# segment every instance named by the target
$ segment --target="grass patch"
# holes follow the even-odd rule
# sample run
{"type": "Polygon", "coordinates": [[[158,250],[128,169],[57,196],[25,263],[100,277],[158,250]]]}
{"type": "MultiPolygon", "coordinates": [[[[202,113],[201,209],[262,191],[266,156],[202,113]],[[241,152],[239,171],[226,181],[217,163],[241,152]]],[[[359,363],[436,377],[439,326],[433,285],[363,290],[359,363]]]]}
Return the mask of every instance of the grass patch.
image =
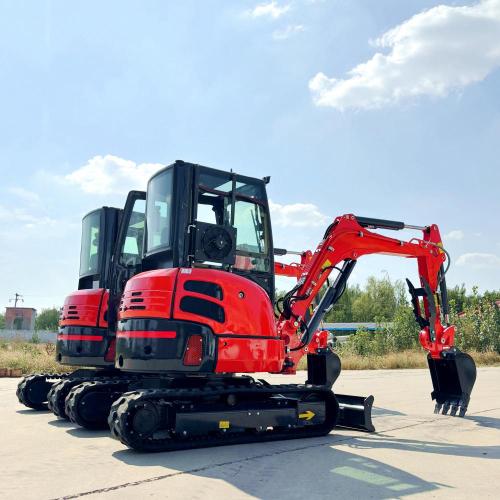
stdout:
{"type": "Polygon", "coordinates": [[[50,343],[46,344],[40,344],[21,341],[4,341],[0,340],[0,368],[10,368],[22,370],[23,375],[38,372],[62,373],[71,369],[67,366],[63,366],[56,362],[55,357],[55,345],[50,343]]]}
{"type": "MultiPolygon", "coordinates": [[[[395,369],[428,368],[425,352],[422,350],[406,350],[398,353],[390,353],[382,355],[368,355],[364,356],[347,353],[339,354],[341,361],[343,370],[395,369]]],[[[473,352],[469,352],[477,366],[500,366],[500,354],[493,352],[473,352]]],[[[307,369],[307,360],[304,356],[299,363],[298,369],[303,370],[307,369]]]]}

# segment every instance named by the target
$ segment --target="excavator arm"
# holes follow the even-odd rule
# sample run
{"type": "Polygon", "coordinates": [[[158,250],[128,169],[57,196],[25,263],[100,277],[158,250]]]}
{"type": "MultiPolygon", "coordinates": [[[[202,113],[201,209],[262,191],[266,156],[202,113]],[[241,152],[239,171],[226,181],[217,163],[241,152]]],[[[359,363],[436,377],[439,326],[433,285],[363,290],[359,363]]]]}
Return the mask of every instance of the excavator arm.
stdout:
{"type": "MultiPolygon", "coordinates": [[[[298,362],[303,355],[325,351],[327,347],[327,334],[318,328],[325,315],[339,299],[345,288],[349,277],[358,259],[364,255],[383,254],[416,259],[421,286],[417,287],[408,281],[415,316],[420,328],[419,341],[428,354],[428,361],[434,388],[432,396],[436,401],[436,412],[442,410],[445,414],[451,406],[451,413],[465,414],[476,374],[475,365],[471,357],[454,347],[455,326],[448,324],[448,309],[445,278],[446,271],[449,266],[449,257],[442,245],[439,230],[436,225],[424,226],[410,226],[401,222],[359,217],[349,214],[337,217],[326,231],[324,237],[312,255],[293,267],[302,271],[294,288],[285,295],[278,323],[278,331],[287,346],[287,354],[283,373],[294,373],[298,362]],[[422,238],[413,238],[408,241],[389,237],[372,231],[374,228],[398,231],[405,229],[422,230],[422,238]],[[329,285],[311,314],[308,312],[325,284],[329,285]],[[338,272],[332,283],[328,279],[334,270],[338,272]]],[[[286,274],[287,268],[278,274],[286,274]]]]}

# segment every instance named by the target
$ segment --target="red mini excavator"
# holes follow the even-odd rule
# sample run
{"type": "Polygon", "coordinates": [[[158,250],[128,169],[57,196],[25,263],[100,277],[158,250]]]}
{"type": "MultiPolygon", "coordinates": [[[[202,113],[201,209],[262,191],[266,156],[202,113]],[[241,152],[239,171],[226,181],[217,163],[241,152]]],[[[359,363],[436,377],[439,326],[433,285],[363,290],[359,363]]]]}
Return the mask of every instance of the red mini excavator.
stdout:
{"type": "Polygon", "coordinates": [[[142,256],[142,246],[144,226],[145,192],[130,191],[124,209],[104,207],[92,211],[83,217],[78,290],[68,296],[61,310],[56,349],[56,360],[63,365],[83,367],[68,374],[36,374],[23,378],[18,386],[17,395],[20,402],[26,406],[38,410],[51,409],[58,417],[66,418],[65,399],[71,388],[87,380],[108,377],[116,378],[118,372],[114,366],[117,305],[127,279],[138,271],[142,256]]]}
{"type": "Polygon", "coordinates": [[[109,422],[113,435],[133,449],[151,451],[170,450],[235,443],[325,435],[337,425],[373,430],[369,416],[372,399],[336,395],[331,389],[340,372],[340,360],[328,344],[328,334],[320,328],[325,313],[337,302],[359,257],[377,253],[417,259],[420,287],[409,286],[417,322],[421,326],[420,341],[427,354],[437,412],[465,415],[476,374],[473,358],[454,347],[455,326],[449,325],[445,275],[450,262],[436,225],[416,227],[399,222],[347,215],[335,218],[314,253],[304,253],[301,262],[293,266],[275,263],[273,255],[285,252],[274,248],[266,190],[267,178],[261,180],[178,161],[153,176],[148,183],[143,271],[128,280],[120,305],[116,349],[116,367],[137,376],[124,393],[118,394],[111,383],[99,384],[99,391],[114,391],[117,398],[110,411],[109,422]],[[274,385],[247,375],[256,372],[294,374],[302,356],[307,355],[308,373],[307,383],[274,385]],[[296,275],[298,282],[278,303],[279,317],[274,316],[274,274],[296,275]],[[421,230],[423,236],[405,241],[373,232],[378,228],[400,231],[406,228],[421,230]],[[312,313],[309,308],[319,299],[312,313]],[[323,285],[328,287],[320,298],[323,285]]]}

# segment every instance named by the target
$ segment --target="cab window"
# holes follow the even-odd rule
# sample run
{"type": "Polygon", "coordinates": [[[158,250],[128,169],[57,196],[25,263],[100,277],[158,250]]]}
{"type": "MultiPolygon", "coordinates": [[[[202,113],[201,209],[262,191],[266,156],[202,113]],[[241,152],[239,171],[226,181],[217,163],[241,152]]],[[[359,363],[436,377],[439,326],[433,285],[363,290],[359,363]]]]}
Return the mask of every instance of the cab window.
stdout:
{"type": "Polygon", "coordinates": [[[171,169],[165,171],[151,179],[148,186],[147,202],[146,209],[147,231],[147,253],[160,248],[170,247],[171,243],[171,217],[173,172],[171,169]]]}
{"type": "Polygon", "coordinates": [[[95,274],[98,274],[99,268],[99,256],[100,234],[100,228],[101,210],[91,212],[91,213],[84,217],[82,224],[82,234],[80,260],[80,276],[95,274]]]}
{"type": "Polygon", "coordinates": [[[142,259],[142,251],[145,222],[145,200],[136,199],[130,217],[125,238],[120,256],[120,264],[129,267],[135,267],[139,265],[142,259]]]}

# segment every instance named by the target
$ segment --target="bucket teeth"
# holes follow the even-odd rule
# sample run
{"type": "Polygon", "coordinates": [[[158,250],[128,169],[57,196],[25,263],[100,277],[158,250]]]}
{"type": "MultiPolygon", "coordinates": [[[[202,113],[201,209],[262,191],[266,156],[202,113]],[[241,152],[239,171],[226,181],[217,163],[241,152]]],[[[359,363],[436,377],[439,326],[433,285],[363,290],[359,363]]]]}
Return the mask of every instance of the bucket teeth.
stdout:
{"type": "Polygon", "coordinates": [[[467,405],[462,401],[453,400],[449,401],[445,401],[441,403],[437,402],[435,405],[434,412],[436,414],[442,413],[444,415],[448,414],[452,416],[464,417],[466,413],[467,409],[467,405]]]}

